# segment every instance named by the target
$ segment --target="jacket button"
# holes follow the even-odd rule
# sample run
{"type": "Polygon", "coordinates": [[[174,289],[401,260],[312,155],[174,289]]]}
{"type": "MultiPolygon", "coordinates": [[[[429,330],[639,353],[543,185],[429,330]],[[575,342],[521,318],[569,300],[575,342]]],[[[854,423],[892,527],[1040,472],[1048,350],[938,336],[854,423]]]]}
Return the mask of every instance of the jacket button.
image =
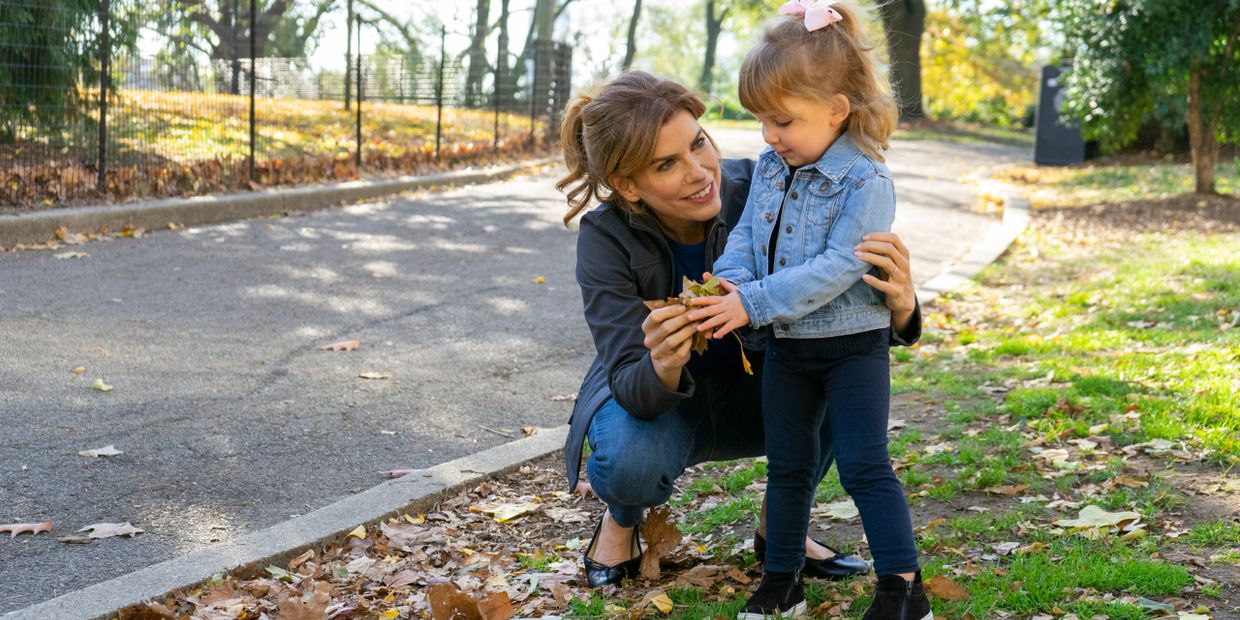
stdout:
{"type": "Polygon", "coordinates": [[[780,266],[784,266],[786,264],[786,260],[784,258],[780,258],[779,261],[778,260],[780,266]]]}
{"type": "Polygon", "coordinates": [[[767,223],[773,222],[774,218],[773,213],[769,212],[765,212],[764,216],[767,223]]]}
{"type": "Polygon", "coordinates": [[[827,181],[823,181],[820,185],[819,187],[820,191],[825,191],[828,189],[829,185],[827,181]]]}
{"type": "Polygon", "coordinates": [[[794,191],[790,194],[791,199],[796,200],[798,197],[798,193],[794,191]]]}
{"type": "Polygon", "coordinates": [[[781,181],[776,184],[777,189],[782,191],[784,188],[784,183],[781,181]]]}
{"type": "Polygon", "coordinates": [[[786,233],[790,233],[792,232],[792,228],[790,225],[786,227],[785,231],[786,233]]]}

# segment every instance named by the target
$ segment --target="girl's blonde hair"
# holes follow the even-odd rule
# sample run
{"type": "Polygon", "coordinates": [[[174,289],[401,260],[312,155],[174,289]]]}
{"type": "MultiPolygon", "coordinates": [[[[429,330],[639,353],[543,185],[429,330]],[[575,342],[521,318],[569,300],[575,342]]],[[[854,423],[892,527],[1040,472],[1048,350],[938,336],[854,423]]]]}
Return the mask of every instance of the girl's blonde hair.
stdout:
{"type": "Polygon", "coordinates": [[[630,213],[642,213],[643,206],[630,202],[608,185],[608,176],[632,177],[651,162],[660,128],[678,112],[685,109],[698,119],[707,108],[700,98],[679,83],[637,71],[621,75],[595,88],[592,93],[579,94],[566,106],[561,127],[561,145],[569,174],[557,182],[556,189],[567,190],[568,212],[563,219],[566,226],[586,207],[597,202],[607,203],[630,213]]]}
{"type": "Polygon", "coordinates": [[[854,143],[869,156],[879,161],[884,161],[881,151],[887,149],[898,118],[898,108],[887,87],[878,77],[878,64],[873,55],[874,48],[865,35],[861,22],[862,12],[856,6],[841,2],[831,5],[844,19],[812,32],[806,30],[803,14],[782,16],[765,30],[762,39],[744,58],[739,77],[739,98],[743,106],[755,114],[770,112],[787,113],[781,100],[789,95],[826,103],[836,94],[843,94],[850,102],[850,113],[843,126],[854,143]]]}

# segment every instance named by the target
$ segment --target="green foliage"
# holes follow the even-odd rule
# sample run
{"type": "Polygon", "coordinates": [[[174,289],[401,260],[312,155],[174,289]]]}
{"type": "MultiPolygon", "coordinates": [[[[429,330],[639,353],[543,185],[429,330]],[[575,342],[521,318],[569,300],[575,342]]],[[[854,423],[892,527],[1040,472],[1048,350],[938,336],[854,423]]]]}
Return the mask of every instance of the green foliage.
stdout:
{"type": "MultiPolygon", "coordinates": [[[[99,0],[66,0],[55,3],[0,3],[0,96],[0,121],[9,128],[0,128],[0,143],[11,142],[20,137],[14,132],[13,125],[57,126],[78,115],[85,100],[84,94],[78,87],[80,82],[97,83],[99,50],[99,0]]],[[[113,9],[111,30],[113,50],[132,45],[136,31],[124,10],[113,9]]]]}
{"type": "Polygon", "coordinates": [[[1036,57],[1049,8],[1044,0],[1013,3],[990,3],[973,0],[950,0],[929,11],[922,43],[922,85],[928,113],[932,118],[958,120],[1010,127],[1027,123],[1036,100],[1038,81],[1036,57]]]}
{"type": "Polygon", "coordinates": [[[1059,0],[1057,10],[1069,53],[1073,58],[1072,69],[1066,76],[1064,113],[1080,120],[1086,138],[1098,140],[1105,150],[1115,150],[1133,141],[1142,123],[1153,117],[1168,127],[1182,127],[1186,122],[1190,75],[1196,71],[1202,79],[1203,127],[1217,121],[1216,136],[1222,141],[1240,140],[1240,83],[1235,73],[1240,63],[1240,0],[1171,1],[1167,0],[1059,0]]]}

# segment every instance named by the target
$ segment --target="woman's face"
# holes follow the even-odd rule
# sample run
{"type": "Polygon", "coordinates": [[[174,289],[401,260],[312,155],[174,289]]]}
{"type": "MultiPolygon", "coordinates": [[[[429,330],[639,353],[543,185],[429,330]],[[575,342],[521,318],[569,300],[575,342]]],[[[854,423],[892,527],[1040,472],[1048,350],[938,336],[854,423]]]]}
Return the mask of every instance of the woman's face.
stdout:
{"type": "Polygon", "coordinates": [[[611,185],[631,202],[640,201],[648,206],[669,234],[680,242],[701,242],[705,229],[700,225],[715,218],[721,210],[719,191],[721,166],[718,154],[703,128],[688,110],[680,110],[660,128],[651,162],[631,177],[613,179],[611,185]]]}

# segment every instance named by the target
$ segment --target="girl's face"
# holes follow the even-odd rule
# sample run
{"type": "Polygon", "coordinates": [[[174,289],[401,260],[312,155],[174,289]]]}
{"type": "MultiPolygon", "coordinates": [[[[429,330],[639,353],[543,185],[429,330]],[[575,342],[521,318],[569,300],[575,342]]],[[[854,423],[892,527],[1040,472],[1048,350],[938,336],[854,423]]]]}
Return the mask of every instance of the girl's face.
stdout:
{"type": "Polygon", "coordinates": [[[849,112],[849,104],[846,97],[837,94],[827,103],[795,96],[785,96],[780,101],[784,110],[754,114],[761,123],[764,140],[791,166],[797,167],[812,164],[821,158],[841,133],[841,127],[849,112]]]}
{"type": "Polygon", "coordinates": [[[646,166],[631,177],[613,177],[608,183],[630,202],[642,202],[650,209],[668,234],[678,242],[695,243],[704,240],[705,228],[701,225],[715,218],[721,210],[719,191],[721,169],[718,153],[704,130],[688,110],[680,110],[660,128],[652,159],[646,166]]]}

